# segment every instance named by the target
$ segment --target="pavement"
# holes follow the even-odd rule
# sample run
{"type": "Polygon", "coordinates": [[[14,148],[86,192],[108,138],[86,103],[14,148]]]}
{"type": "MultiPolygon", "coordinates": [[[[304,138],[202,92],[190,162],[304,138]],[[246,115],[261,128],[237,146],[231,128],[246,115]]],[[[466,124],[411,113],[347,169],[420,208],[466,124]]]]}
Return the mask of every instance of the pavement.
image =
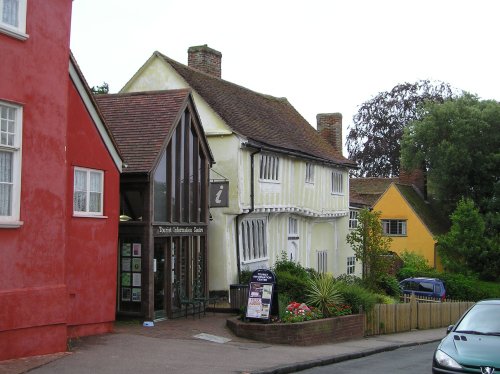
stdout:
{"type": "Polygon", "coordinates": [[[71,340],[69,352],[4,361],[0,362],[0,374],[34,373],[39,374],[76,373],[184,373],[188,374],[209,373],[235,373],[274,374],[291,373],[317,366],[325,365],[409,346],[438,341],[445,336],[446,329],[417,330],[409,332],[374,336],[361,339],[305,347],[269,344],[237,337],[226,326],[226,320],[235,316],[225,313],[208,313],[200,318],[184,318],[155,322],[153,327],[144,327],[141,321],[119,321],[115,323],[115,329],[113,333],[71,340]]]}

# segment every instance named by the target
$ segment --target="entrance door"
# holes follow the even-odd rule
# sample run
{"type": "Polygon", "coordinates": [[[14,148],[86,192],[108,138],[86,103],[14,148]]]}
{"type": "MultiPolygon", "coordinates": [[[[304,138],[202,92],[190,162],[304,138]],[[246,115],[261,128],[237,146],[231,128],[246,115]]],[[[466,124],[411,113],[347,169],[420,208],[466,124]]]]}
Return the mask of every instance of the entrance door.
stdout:
{"type": "Polygon", "coordinates": [[[156,239],[154,245],[154,311],[155,319],[165,318],[166,316],[165,302],[166,296],[165,290],[166,278],[166,274],[165,267],[166,269],[165,256],[165,241],[156,239]]]}

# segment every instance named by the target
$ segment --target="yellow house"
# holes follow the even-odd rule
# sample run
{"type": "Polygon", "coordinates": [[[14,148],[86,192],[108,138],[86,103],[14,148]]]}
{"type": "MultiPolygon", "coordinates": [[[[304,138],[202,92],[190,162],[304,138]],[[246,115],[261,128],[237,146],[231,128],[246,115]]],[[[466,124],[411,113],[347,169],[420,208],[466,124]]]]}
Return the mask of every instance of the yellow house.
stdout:
{"type": "Polygon", "coordinates": [[[428,262],[430,266],[441,269],[441,265],[436,250],[436,236],[446,231],[446,225],[439,215],[425,199],[419,188],[412,184],[402,183],[396,178],[355,178],[350,180],[350,196],[364,202],[375,211],[381,211],[380,219],[383,226],[384,234],[392,238],[391,250],[399,255],[405,250],[422,255],[428,262]]]}

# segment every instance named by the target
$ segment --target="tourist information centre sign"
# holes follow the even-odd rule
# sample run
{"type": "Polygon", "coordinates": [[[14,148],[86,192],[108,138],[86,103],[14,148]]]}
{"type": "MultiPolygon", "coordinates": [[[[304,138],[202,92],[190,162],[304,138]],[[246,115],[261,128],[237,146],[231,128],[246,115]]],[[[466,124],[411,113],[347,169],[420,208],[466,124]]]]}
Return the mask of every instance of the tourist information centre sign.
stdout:
{"type": "Polygon", "coordinates": [[[272,271],[265,269],[260,269],[253,272],[249,285],[248,300],[247,305],[246,318],[249,318],[265,320],[269,320],[271,316],[271,312],[273,301],[273,292],[276,285],[276,279],[275,275],[272,271]]]}

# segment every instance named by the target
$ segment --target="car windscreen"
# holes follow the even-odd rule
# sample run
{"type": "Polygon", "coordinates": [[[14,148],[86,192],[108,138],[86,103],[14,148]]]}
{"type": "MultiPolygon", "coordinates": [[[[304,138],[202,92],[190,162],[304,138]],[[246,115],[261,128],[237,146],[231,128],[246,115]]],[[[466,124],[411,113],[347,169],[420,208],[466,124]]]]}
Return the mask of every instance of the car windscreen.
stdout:
{"type": "Polygon", "coordinates": [[[471,309],[457,326],[455,332],[464,332],[484,334],[500,334],[500,305],[488,304],[478,304],[471,309]]]}

